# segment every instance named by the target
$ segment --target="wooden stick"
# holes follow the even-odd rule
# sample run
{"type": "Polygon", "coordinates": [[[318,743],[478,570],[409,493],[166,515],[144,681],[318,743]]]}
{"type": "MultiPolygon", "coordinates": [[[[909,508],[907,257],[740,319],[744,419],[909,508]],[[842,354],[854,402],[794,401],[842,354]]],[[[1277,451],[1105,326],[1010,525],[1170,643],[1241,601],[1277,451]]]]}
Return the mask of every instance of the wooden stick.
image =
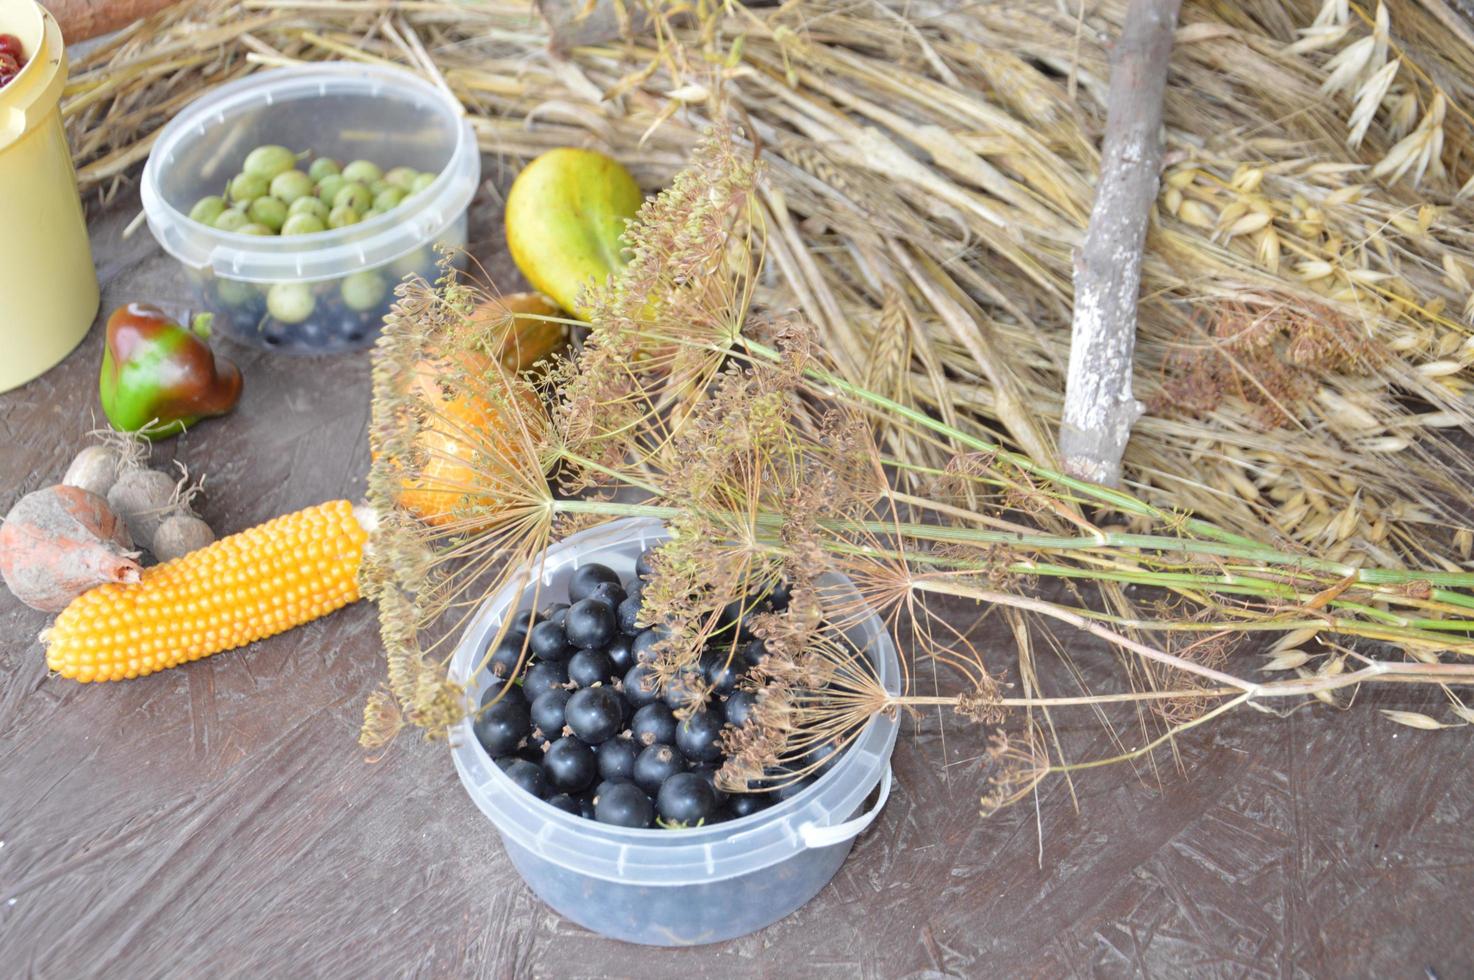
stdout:
{"type": "Polygon", "coordinates": [[[1144,409],[1132,394],[1132,370],[1143,245],[1151,211],[1159,186],[1163,94],[1180,0],[1130,0],[1110,78],[1100,177],[1085,240],[1074,261],[1075,300],[1064,409],[1059,441],[1063,468],[1071,475],[1112,486],[1120,484],[1122,456],[1133,425],[1144,409]]]}
{"type": "Polygon", "coordinates": [[[57,20],[65,43],[72,44],[123,28],[137,20],[149,16],[175,4],[179,0],[43,0],[43,4],[57,20]]]}

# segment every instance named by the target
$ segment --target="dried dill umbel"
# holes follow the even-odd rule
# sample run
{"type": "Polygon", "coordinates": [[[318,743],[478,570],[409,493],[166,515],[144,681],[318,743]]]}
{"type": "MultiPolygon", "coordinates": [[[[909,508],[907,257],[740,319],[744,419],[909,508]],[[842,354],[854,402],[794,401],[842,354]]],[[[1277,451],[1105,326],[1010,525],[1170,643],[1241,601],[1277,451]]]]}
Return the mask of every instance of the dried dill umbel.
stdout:
{"type": "Polygon", "coordinates": [[[411,723],[440,734],[473,709],[446,675],[450,647],[484,598],[507,586],[537,592],[539,554],[563,534],[624,516],[658,517],[671,533],[643,590],[642,622],[663,628],[652,670],[668,682],[710,654],[736,656],[731,612],[785,589],[786,608],[747,617],[767,654],[750,676],[762,688],[751,725],[726,732],[725,787],[758,789],[813,773],[815,750],[842,749],[875,715],[936,706],[956,738],[972,738],[983,753],[986,724],[1010,733],[986,751],[997,770],[979,777],[985,811],[1019,800],[1051,773],[1147,756],[1187,731],[1239,707],[1318,697],[1371,683],[1474,683],[1474,575],[1359,564],[1255,539],[1178,510],[1069,478],[1025,455],[846,379],[803,319],[758,305],[767,231],[755,206],[765,180],[740,132],[719,129],[701,143],[691,166],[643,210],[629,237],[635,255],[626,273],[588,297],[593,312],[586,342],[531,378],[468,357],[485,341],[466,321],[474,290],[458,282],[406,286],[376,355],[370,498],[382,517],[364,577],[379,603],[395,710],[377,700],[370,718],[377,730],[411,723]],[[1336,642],[1372,641],[1337,671],[1263,670],[1253,651],[1306,631],[1336,642]],[[1079,758],[1050,721],[1059,712],[1086,712],[1125,732],[1111,758],[1079,758]],[[841,636],[873,615],[903,653],[901,689],[882,686],[873,664],[841,636]],[[1002,610],[1017,649],[978,649],[969,622],[1002,610]],[[406,485],[445,501],[444,520],[427,520],[406,505],[406,485]],[[404,383],[428,358],[448,365],[429,385],[404,383]],[[489,407],[469,421],[446,408],[462,399],[489,407]],[[929,447],[914,457],[897,452],[909,444],[929,447]],[[1081,634],[1100,644],[1078,650],[1081,634]]]}

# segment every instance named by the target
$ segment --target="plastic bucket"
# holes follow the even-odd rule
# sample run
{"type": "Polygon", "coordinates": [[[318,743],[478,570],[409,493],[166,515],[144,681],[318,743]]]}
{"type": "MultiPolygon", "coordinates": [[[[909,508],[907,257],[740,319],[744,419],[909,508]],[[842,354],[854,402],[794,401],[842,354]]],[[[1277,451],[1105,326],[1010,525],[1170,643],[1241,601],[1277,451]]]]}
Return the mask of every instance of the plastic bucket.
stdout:
{"type": "Polygon", "coordinates": [[[149,228],[163,249],[185,267],[203,307],[214,313],[216,332],[250,345],[283,352],[322,353],[364,348],[374,343],[393,297],[392,286],[409,273],[437,280],[438,248],[461,249],[466,245],[466,212],[480,179],[480,154],[472,127],[455,98],[406,70],[359,64],[327,63],[259,72],[213,89],[187,106],[159,132],[143,172],[141,196],[149,228]],[[220,194],[252,148],[264,144],[278,144],[345,162],[362,158],[383,167],[406,166],[439,174],[434,182],[390,211],[344,228],[296,236],[257,236],[219,230],[188,218],[192,205],[203,196],[220,194]],[[273,287],[307,285],[313,297],[311,313],[290,324],[274,318],[267,303],[273,287]],[[349,276],[377,278],[383,289],[381,302],[370,310],[346,307],[341,288],[349,276]]]}
{"type": "MultiPolygon", "coordinates": [[[[531,890],[563,916],[605,936],[648,945],[679,946],[718,942],[756,931],[788,915],[814,897],[838,871],[858,834],[871,824],[886,801],[891,785],[890,759],[897,733],[897,719],[875,716],[831,769],[804,792],[747,817],[709,827],[683,830],[627,829],[594,822],[561,811],[517,788],[482,749],[467,719],[451,737],[455,766],[468,793],[497,829],[509,856],[531,890]],[[878,798],[866,809],[864,800],[879,786],[878,798]]],[[[538,603],[567,600],[567,582],[578,565],[597,561],[630,578],[638,554],[669,537],[658,521],[627,518],[574,535],[544,553],[538,603]]],[[[453,655],[451,673],[479,701],[487,673],[472,674],[502,618],[532,606],[532,593],[511,587],[484,603],[453,655]]],[[[847,639],[870,656],[886,689],[897,692],[901,680],[896,650],[876,616],[847,631],[847,639]]],[[[860,599],[847,579],[834,574],[820,583],[850,602],[860,599]]]]}
{"type": "Polygon", "coordinates": [[[0,32],[19,37],[28,62],[20,74],[0,91],[0,230],[0,297],[4,298],[6,353],[0,360],[0,392],[28,382],[61,361],[86,335],[98,311],[99,291],[74,171],[61,120],[59,101],[68,73],[61,33],[55,19],[34,0],[0,0],[0,32]]]}

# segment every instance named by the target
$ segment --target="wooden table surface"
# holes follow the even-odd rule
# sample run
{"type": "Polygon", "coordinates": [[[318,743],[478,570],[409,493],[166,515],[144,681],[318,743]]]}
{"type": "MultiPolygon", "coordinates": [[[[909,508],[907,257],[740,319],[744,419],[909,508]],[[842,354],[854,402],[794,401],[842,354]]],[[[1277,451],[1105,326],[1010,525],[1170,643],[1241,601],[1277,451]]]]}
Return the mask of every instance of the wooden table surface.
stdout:
{"type": "MultiPolygon", "coordinates": [[[[1418,732],[1381,721],[1373,706],[1433,707],[1433,691],[1362,697],[1350,714],[1309,707],[1281,719],[1248,711],[1179,739],[1180,770],[1163,754],[1161,779],[1118,765],[1076,779],[1077,810],[1063,781],[1049,782],[1039,798],[986,821],[978,817],[977,730],[908,719],[895,755],[896,792],[831,885],[804,909],[760,933],[717,946],[673,951],[614,944],[558,918],[523,887],[492,829],[460,787],[445,746],[405,737],[372,765],[355,742],[364,699],[384,672],[372,608],[363,603],[270,641],[138,681],[89,687],[47,676],[36,635],[48,618],[0,594],[0,607],[0,919],[0,977],[672,977],[1301,976],[1474,977],[1474,748],[1465,732],[1418,732]]],[[[209,479],[204,515],[223,534],[319,500],[361,493],[366,469],[367,354],[301,360],[230,348],[248,381],[238,410],[156,450],[155,464],[177,456],[209,479]]],[[[57,478],[97,421],[96,374],[102,339],[99,325],[59,369],[0,399],[0,507],[57,478]]],[[[187,305],[187,284],[145,231],[121,239],[138,199],[127,196],[93,223],[104,310],[133,299],[187,305]]],[[[494,205],[480,205],[472,227],[479,259],[505,275],[494,205]]],[[[1105,655],[1080,637],[1066,637],[1082,660],[1105,655]]],[[[1008,637],[984,623],[982,640],[1006,652],[1008,637]]]]}

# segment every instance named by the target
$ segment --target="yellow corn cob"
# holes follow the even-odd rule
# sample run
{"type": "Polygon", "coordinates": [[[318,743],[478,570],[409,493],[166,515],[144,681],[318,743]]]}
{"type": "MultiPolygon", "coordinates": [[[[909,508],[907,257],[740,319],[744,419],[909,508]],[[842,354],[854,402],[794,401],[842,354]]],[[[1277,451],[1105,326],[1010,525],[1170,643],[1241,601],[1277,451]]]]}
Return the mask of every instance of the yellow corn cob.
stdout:
{"type": "Polygon", "coordinates": [[[337,500],[285,515],[143,572],[141,582],[98,586],[72,600],[44,637],[50,670],[82,682],[117,680],[141,676],[253,642],[325,615],[359,598],[357,575],[367,536],[348,500],[337,500]]]}

